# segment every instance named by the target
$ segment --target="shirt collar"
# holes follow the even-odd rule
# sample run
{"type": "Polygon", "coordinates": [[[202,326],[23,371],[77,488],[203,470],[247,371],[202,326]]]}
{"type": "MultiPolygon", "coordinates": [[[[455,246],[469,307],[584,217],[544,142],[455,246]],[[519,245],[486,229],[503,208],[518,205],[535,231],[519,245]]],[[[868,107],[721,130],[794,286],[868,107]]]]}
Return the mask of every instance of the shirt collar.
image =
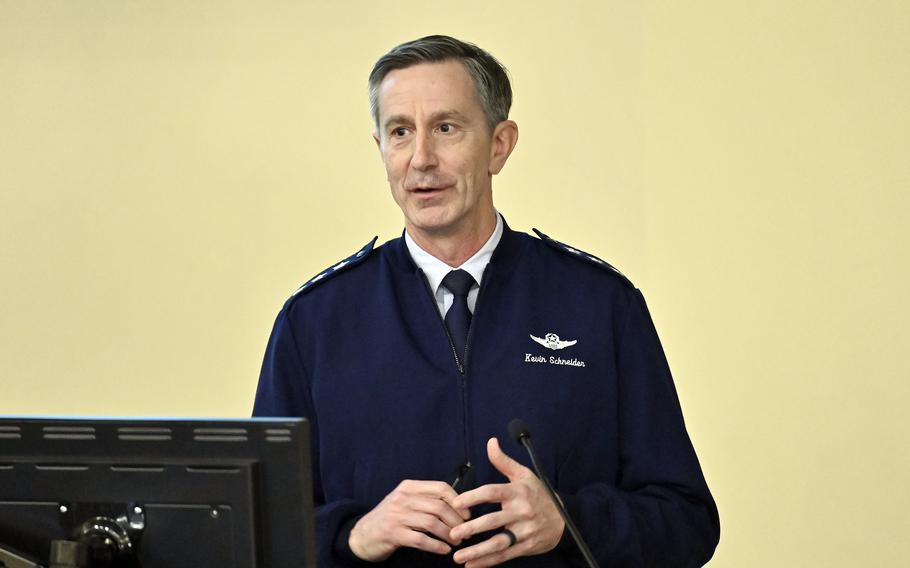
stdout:
{"type": "Polygon", "coordinates": [[[479,286],[484,271],[503,234],[503,221],[501,215],[496,211],[497,220],[496,226],[491,236],[481,248],[461,266],[453,268],[424,250],[413,240],[406,230],[405,233],[405,240],[407,248],[416,265],[424,272],[432,291],[436,293],[444,277],[454,269],[463,269],[470,273],[479,286]]]}

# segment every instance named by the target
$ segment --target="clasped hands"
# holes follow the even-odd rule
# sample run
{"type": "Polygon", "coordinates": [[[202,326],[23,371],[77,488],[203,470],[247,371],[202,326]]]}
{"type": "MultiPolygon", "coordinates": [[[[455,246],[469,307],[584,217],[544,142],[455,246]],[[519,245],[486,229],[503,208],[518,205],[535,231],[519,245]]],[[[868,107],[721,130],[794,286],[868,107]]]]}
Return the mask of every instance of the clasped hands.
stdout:
{"type": "Polygon", "coordinates": [[[508,483],[485,485],[459,495],[448,484],[438,481],[404,480],[374,508],[357,522],[350,533],[349,545],[353,553],[361,559],[376,562],[384,560],[400,547],[410,547],[442,555],[451,552],[452,547],[478,533],[507,529],[515,535],[517,541],[513,546],[508,535],[500,532],[484,541],[457,551],[452,559],[471,568],[482,568],[496,565],[516,557],[540,554],[556,548],[564,529],[564,522],[542,483],[531,470],[511,458],[502,451],[496,438],[491,438],[486,446],[490,463],[508,479],[508,483]],[[483,503],[499,503],[502,509],[472,520],[468,509],[483,503]]]}

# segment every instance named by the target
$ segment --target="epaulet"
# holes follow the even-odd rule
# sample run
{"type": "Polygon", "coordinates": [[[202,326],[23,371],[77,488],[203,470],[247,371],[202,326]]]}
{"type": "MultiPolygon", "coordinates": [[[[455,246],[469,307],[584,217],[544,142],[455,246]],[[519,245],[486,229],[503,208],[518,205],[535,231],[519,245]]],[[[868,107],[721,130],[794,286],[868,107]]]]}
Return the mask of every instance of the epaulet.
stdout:
{"type": "Polygon", "coordinates": [[[292,294],[291,299],[310,290],[322,283],[327,281],[333,277],[352,268],[363,262],[372,252],[376,241],[378,237],[375,237],[355,253],[321,272],[302,285],[292,294]]]}
{"type": "Polygon", "coordinates": [[[619,276],[621,280],[631,287],[635,288],[634,284],[624,275],[617,269],[605,261],[595,256],[583,251],[577,249],[554,239],[535,228],[533,230],[540,238],[544,242],[553,248],[568,255],[596,266],[613,273],[619,276]]]}

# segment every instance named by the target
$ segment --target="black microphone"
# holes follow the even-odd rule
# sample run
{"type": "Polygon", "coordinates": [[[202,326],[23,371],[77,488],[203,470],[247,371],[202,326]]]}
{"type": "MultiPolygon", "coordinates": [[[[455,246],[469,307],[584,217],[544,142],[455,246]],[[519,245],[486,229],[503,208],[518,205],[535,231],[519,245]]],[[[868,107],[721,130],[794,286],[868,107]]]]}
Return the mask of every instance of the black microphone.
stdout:
{"type": "Polygon", "coordinates": [[[566,527],[575,541],[589,567],[594,568],[600,568],[565,508],[561,500],[539,466],[536,454],[532,445],[529,427],[523,420],[516,418],[509,422],[508,427],[509,434],[516,443],[525,447],[529,454],[534,468],[538,476],[543,483],[564,521],[566,527]]]}
{"type": "Polygon", "coordinates": [[[508,431],[511,438],[521,445],[523,445],[522,438],[526,438],[530,439],[530,434],[528,425],[522,420],[518,418],[513,418],[508,425],[508,431]]]}

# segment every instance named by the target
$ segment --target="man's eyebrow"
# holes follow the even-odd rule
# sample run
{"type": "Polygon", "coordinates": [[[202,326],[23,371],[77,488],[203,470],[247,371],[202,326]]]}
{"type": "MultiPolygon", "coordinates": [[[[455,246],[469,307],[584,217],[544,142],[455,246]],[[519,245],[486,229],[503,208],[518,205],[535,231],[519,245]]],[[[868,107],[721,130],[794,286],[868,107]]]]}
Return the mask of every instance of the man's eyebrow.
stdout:
{"type": "Polygon", "coordinates": [[[467,122],[468,120],[466,116],[455,110],[445,110],[441,111],[438,111],[430,115],[430,122],[436,122],[447,119],[453,119],[462,122],[467,122]]]}
{"type": "MultiPolygon", "coordinates": [[[[461,122],[468,122],[468,118],[461,113],[455,110],[442,110],[432,113],[429,117],[429,122],[437,122],[448,119],[455,120],[461,122]]],[[[384,130],[388,130],[393,124],[409,124],[413,122],[412,118],[402,114],[389,116],[383,123],[384,130]]]]}
{"type": "Polygon", "coordinates": [[[396,115],[393,115],[387,118],[383,124],[384,129],[387,130],[393,124],[398,124],[407,123],[411,122],[411,119],[405,115],[400,114],[396,115]]]}

